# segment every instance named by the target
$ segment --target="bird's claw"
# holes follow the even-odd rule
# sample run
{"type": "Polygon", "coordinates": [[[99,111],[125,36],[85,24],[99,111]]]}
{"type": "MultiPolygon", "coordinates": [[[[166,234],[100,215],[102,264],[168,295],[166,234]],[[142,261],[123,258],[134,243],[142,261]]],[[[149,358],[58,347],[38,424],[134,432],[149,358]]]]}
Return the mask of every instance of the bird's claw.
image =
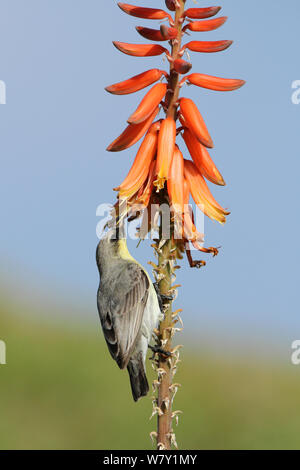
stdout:
{"type": "Polygon", "coordinates": [[[190,266],[191,268],[195,268],[199,269],[207,264],[206,263],[206,262],[202,260],[193,260],[190,262],[190,266]]]}
{"type": "Polygon", "coordinates": [[[155,289],[157,296],[161,312],[164,313],[164,304],[166,304],[173,301],[174,300],[174,296],[173,295],[169,295],[161,294],[159,290],[159,287],[158,282],[154,282],[153,285],[155,289]]]}
{"type": "Polygon", "coordinates": [[[160,294],[161,299],[163,303],[168,303],[166,302],[172,301],[174,300],[174,296],[172,295],[168,295],[160,294]]]}
{"type": "Polygon", "coordinates": [[[219,252],[219,249],[214,247],[209,247],[208,249],[213,255],[213,257],[217,256],[219,252]]]}
{"type": "Polygon", "coordinates": [[[148,345],[148,346],[151,350],[153,352],[153,356],[155,356],[155,354],[160,354],[166,357],[171,357],[172,355],[172,353],[168,351],[167,351],[160,347],[156,345],[154,346],[148,345]]]}

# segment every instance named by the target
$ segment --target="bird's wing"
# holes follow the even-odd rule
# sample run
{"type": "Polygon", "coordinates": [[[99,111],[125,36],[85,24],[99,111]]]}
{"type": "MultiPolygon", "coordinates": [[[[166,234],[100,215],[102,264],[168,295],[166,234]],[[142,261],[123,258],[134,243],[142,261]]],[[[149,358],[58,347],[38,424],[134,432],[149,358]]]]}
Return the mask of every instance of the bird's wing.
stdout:
{"type": "Polygon", "coordinates": [[[105,282],[106,286],[100,286],[98,297],[98,305],[101,322],[105,338],[110,352],[112,356],[116,361],[121,369],[126,367],[136,343],[137,338],[140,331],[144,312],[149,293],[149,280],[147,276],[140,266],[135,263],[126,263],[117,278],[113,281],[105,282]],[[105,289],[105,299],[102,297],[103,289],[105,289]]]}

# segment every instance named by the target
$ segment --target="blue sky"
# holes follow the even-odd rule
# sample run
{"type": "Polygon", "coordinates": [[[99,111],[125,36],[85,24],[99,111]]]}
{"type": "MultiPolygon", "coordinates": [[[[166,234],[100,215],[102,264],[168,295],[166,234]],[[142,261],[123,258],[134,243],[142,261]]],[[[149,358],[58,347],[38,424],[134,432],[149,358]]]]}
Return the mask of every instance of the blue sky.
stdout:
{"type": "MultiPolygon", "coordinates": [[[[142,43],[147,41],[138,36],[134,27],[140,25],[155,27],[155,22],[136,19],[123,14],[114,1],[88,0],[2,0],[0,11],[0,77],[7,85],[7,104],[0,107],[1,157],[1,225],[0,240],[1,276],[20,299],[46,295],[50,302],[61,299],[68,304],[85,306],[83,320],[98,323],[95,302],[98,277],[94,257],[96,242],[96,207],[101,203],[114,201],[115,194],[112,190],[126,174],[137,147],[121,153],[106,153],[105,148],[123,129],[127,119],[145,92],[121,97],[106,94],[104,87],[153,67],[161,68],[167,65],[161,58],[136,58],[123,55],[112,46],[112,40],[142,43]]],[[[299,281],[299,217],[296,203],[299,199],[299,141],[300,105],[291,104],[292,82],[300,79],[298,56],[300,3],[296,0],[290,0],[287,8],[278,0],[243,2],[225,0],[221,14],[230,18],[221,29],[210,33],[193,33],[193,39],[233,39],[234,43],[228,50],[217,54],[191,54],[194,72],[247,80],[247,85],[238,91],[224,94],[191,87],[184,87],[184,95],[195,99],[216,144],[212,154],[227,183],[226,188],[213,188],[214,196],[232,212],[225,227],[206,221],[207,245],[222,245],[221,254],[215,259],[207,258],[207,267],[199,271],[189,269],[185,260],[177,279],[182,285],[179,306],[184,308],[186,331],[198,332],[200,338],[221,344],[248,340],[254,349],[257,343],[274,343],[285,354],[292,340],[300,336],[298,289],[299,281]]],[[[132,253],[145,264],[151,257],[150,247],[141,247],[132,253]]],[[[162,7],[163,0],[139,1],[138,5],[162,7]]],[[[200,6],[210,6],[215,3],[209,0],[200,6]]],[[[187,0],[187,6],[194,6],[193,1],[187,0]]]]}

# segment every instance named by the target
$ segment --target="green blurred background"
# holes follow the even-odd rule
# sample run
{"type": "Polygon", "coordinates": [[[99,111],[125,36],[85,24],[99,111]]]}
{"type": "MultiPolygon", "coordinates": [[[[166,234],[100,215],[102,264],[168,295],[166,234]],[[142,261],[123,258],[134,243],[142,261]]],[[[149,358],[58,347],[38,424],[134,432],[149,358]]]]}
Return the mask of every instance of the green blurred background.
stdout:
{"type": "MultiPolygon", "coordinates": [[[[89,449],[118,449],[151,448],[149,433],[156,428],[155,418],[149,422],[152,406],[150,396],[136,404],[132,401],[127,372],[120,372],[108,354],[100,328],[95,300],[98,283],[98,272],[95,264],[96,226],[101,220],[96,211],[98,204],[115,202],[115,194],[111,189],[123,181],[138,147],[113,155],[103,150],[123,129],[129,114],[146,93],[117,98],[104,92],[104,87],[155,67],[165,68],[166,62],[157,57],[141,59],[120,54],[112,45],[112,40],[143,43],[136,33],[135,26],[157,27],[156,23],[125,16],[117,6],[117,0],[1,0],[0,29],[0,79],[7,84],[7,103],[0,106],[1,164],[0,205],[0,339],[7,343],[7,365],[0,365],[0,449],[89,449]]],[[[201,271],[190,270],[185,259],[177,279],[181,285],[176,308],[183,308],[184,331],[175,340],[185,345],[176,381],[182,384],[175,401],[175,408],[183,411],[176,434],[180,448],[213,449],[300,448],[300,366],[291,365],[291,343],[300,336],[299,296],[300,221],[295,208],[299,199],[299,106],[292,103],[292,83],[300,78],[298,59],[300,0],[290,0],[287,9],[280,0],[252,0],[250,9],[246,2],[222,1],[222,14],[230,17],[221,30],[201,35],[204,40],[234,39],[231,49],[217,54],[191,54],[194,72],[246,80],[248,85],[233,93],[220,93],[184,86],[184,95],[194,99],[204,117],[215,143],[212,156],[228,184],[225,188],[213,188],[213,194],[232,214],[224,227],[205,220],[206,246],[222,246],[218,258],[204,257],[208,265],[201,271]]],[[[148,242],[136,249],[136,241],[130,240],[132,255],[145,265],[154,255],[148,242]]],[[[138,0],[137,4],[162,8],[164,0],[138,0]]],[[[213,0],[207,0],[202,6],[213,6],[213,0]]],[[[187,6],[194,7],[192,0],[187,0],[187,6]]]]}
{"type": "MultiPolygon", "coordinates": [[[[0,366],[0,449],[152,449],[149,434],[156,427],[155,418],[149,420],[152,406],[150,396],[135,404],[132,400],[126,371],[120,372],[109,356],[99,328],[91,325],[83,326],[82,322],[72,322],[60,321],[50,309],[47,315],[41,303],[43,314],[39,316],[36,305],[30,316],[24,315],[24,308],[11,299],[1,298],[1,334],[7,345],[7,365],[0,366]]],[[[300,395],[300,381],[298,368],[292,365],[283,367],[273,359],[248,359],[242,356],[232,358],[229,353],[219,357],[212,352],[186,348],[181,355],[182,362],[175,380],[182,384],[175,398],[175,409],[184,410],[175,433],[181,449],[299,449],[300,395]]],[[[153,378],[149,362],[148,366],[149,376],[153,378]]]]}

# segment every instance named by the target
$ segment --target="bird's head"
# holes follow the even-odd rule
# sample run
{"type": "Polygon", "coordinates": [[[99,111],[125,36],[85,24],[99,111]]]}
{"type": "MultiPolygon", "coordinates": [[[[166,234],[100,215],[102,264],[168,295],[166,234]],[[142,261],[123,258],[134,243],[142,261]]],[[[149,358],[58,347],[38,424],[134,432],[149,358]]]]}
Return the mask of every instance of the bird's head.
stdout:
{"type": "Polygon", "coordinates": [[[96,255],[96,259],[100,275],[103,270],[104,269],[113,263],[122,260],[131,260],[133,259],[128,251],[127,242],[123,228],[117,228],[113,227],[108,230],[102,238],[99,243],[97,247],[96,255]]]}

